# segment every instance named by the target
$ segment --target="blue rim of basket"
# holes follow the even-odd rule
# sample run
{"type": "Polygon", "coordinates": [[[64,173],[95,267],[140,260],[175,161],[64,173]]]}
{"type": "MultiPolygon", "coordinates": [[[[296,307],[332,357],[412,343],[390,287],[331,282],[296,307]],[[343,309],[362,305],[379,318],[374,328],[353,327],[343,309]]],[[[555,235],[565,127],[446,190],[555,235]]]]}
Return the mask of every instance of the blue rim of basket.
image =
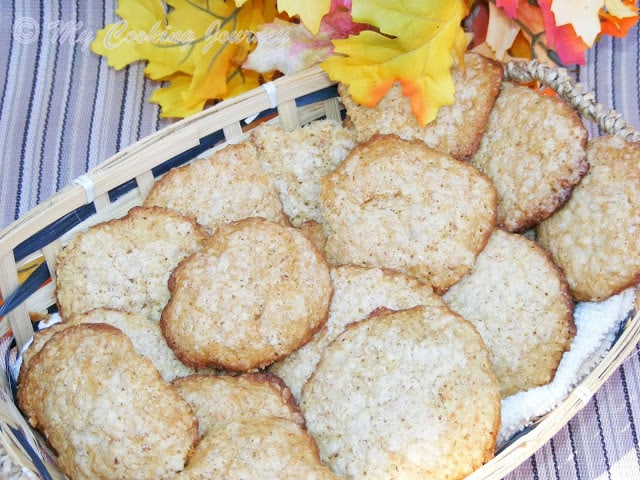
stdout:
{"type": "MultiPolygon", "coordinates": [[[[50,224],[16,246],[13,251],[16,263],[56,240],[64,234],[96,213],[95,205],[91,203],[82,206],[68,213],[50,224]]],[[[25,281],[20,284],[14,292],[6,298],[0,308],[0,318],[5,316],[18,306],[39,288],[51,276],[45,261],[29,275],[25,281]]],[[[223,130],[218,130],[202,137],[197,145],[173,157],[158,165],[151,170],[154,177],[158,177],[174,167],[182,165],[192,160],[225,140],[223,130]]],[[[298,108],[338,96],[334,85],[294,99],[298,108]]],[[[113,202],[138,186],[136,180],[132,179],[116,187],[108,192],[110,202],[113,202]]],[[[277,109],[271,108],[260,112],[253,122],[277,114],[277,109]]]]}

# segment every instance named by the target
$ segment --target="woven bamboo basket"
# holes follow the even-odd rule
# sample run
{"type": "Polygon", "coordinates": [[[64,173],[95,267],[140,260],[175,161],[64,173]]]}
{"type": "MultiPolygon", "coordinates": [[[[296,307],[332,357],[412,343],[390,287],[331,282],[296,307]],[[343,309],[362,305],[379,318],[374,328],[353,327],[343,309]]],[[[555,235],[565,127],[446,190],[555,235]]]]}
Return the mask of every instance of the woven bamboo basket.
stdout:
{"type": "MultiPolygon", "coordinates": [[[[251,128],[261,121],[279,122],[287,131],[323,117],[341,120],[343,110],[334,85],[318,67],[297,74],[282,77],[267,85],[223,102],[153,134],[118,153],[59,192],[0,233],[0,293],[5,302],[0,308],[0,351],[5,374],[0,381],[0,442],[17,468],[35,473],[31,478],[65,478],[56,467],[54,458],[36,432],[32,431],[14,403],[11,369],[20,350],[32,337],[34,330],[30,312],[48,312],[55,308],[55,280],[53,267],[57,252],[78,232],[98,223],[123,215],[132,207],[140,204],[157,178],[173,167],[203,156],[214,150],[245,139],[251,128]]],[[[539,449],[573,417],[631,353],[640,339],[640,314],[627,319],[615,342],[603,359],[555,409],[503,445],[492,460],[468,477],[473,480],[502,478],[539,449]]],[[[594,95],[572,80],[566,71],[533,62],[509,62],[505,69],[505,79],[527,82],[536,81],[554,90],[586,119],[594,123],[601,132],[619,135],[630,141],[640,141],[640,135],[619,115],[596,102],[594,95]]]]}

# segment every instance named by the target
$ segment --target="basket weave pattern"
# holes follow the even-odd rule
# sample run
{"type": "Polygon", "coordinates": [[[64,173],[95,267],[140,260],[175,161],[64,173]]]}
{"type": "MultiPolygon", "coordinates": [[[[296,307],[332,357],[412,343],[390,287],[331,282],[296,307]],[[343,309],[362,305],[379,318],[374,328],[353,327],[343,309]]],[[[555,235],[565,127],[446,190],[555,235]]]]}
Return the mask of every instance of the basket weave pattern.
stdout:
{"type": "MultiPolygon", "coordinates": [[[[12,294],[26,296],[0,321],[0,336],[6,344],[2,351],[16,352],[5,347],[13,338],[18,349],[26,344],[34,333],[29,312],[43,312],[55,305],[54,263],[58,251],[78,232],[103,221],[124,215],[132,206],[141,204],[156,179],[171,168],[198,158],[226,145],[244,140],[252,127],[260,121],[278,122],[289,131],[314,120],[325,117],[340,120],[342,113],[334,85],[318,67],[276,80],[264,88],[257,89],[226,101],[151,135],[117,154],[61,191],[0,233],[0,292],[8,305],[12,294]],[[19,281],[23,270],[33,271],[37,265],[40,277],[34,276],[25,282],[19,281]]],[[[530,456],[586,404],[591,394],[599,388],[631,352],[640,338],[640,320],[637,316],[628,322],[623,332],[603,361],[563,403],[524,435],[513,441],[490,462],[472,475],[472,479],[502,478],[530,456]]],[[[572,80],[568,72],[534,62],[510,62],[505,69],[505,79],[527,82],[536,81],[554,90],[585,118],[596,123],[602,132],[619,135],[630,141],[640,141],[640,135],[619,115],[596,102],[594,96],[572,80]]],[[[64,478],[52,464],[45,448],[41,446],[13,403],[8,382],[0,386],[0,441],[17,465],[5,467],[11,476],[6,478],[37,478],[27,472],[40,471],[42,478],[64,478]]],[[[5,358],[2,364],[11,363],[11,358],[5,358]]]]}

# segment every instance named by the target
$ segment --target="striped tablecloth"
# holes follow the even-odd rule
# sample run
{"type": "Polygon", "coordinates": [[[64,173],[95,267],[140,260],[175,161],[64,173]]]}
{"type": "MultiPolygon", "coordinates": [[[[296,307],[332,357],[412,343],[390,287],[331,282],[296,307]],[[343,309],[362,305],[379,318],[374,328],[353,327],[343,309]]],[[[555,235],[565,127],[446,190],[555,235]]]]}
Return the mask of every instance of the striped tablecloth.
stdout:
{"type": "MultiPolygon", "coordinates": [[[[107,23],[115,21],[115,1],[52,0],[46,1],[3,0],[0,4],[0,218],[0,228],[4,228],[79,176],[139,139],[167,125],[167,121],[159,119],[157,106],[147,102],[157,84],[145,80],[141,63],[118,72],[107,66],[106,61],[90,52],[89,43],[95,32],[107,23]]],[[[640,479],[640,362],[637,348],[580,413],[541,449],[506,478],[513,479],[640,479]]],[[[640,128],[640,32],[637,27],[624,39],[605,38],[587,54],[587,65],[575,71],[576,79],[594,92],[599,101],[621,113],[635,128],[640,128]]],[[[0,444],[0,478],[20,478],[18,470],[5,455],[0,444]]]]}

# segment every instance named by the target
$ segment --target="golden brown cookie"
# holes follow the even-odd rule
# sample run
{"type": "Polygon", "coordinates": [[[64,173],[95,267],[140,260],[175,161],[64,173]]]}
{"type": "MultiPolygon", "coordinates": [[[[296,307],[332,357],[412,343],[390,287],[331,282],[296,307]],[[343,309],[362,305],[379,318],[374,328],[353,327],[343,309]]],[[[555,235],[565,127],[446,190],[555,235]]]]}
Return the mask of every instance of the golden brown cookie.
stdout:
{"type": "Polygon", "coordinates": [[[156,321],[169,298],[167,282],[171,272],[182,259],[200,247],[208,235],[195,221],[171,210],[158,207],[147,208],[133,207],[125,216],[96,225],[77,235],[60,251],[56,260],[56,296],[61,316],[65,318],[97,308],[104,307],[140,313],[156,321]]]}
{"type": "Polygon", "coordinates": [[[254,218],[250,218],[221,226],[202,249],[184,260],[172,274],[170,284],[171,298],[162,314],[161,327],[168,344],[182,361],[197,368],[210,366],[232,371],[247,371],[265,367],[306,343],[326,321],[332,290],[329,268],[322,254],[297,229],[254,218]]]}
{"type": "Polygon", "coordinates": [[[322,218],[318,198],[320,190],[320,178],[337,167],[355,145],[355,134],[352,130],[344,128],[339,121],[325,119],[312,122],[303,127],[288,132],[278,125],[262,124],[251,131],[250,141],[256,146],[261,167],[272,179],[279,193],[283,208],[293,225],[297,227],[310,220],[321,222],[322,218]]]}
{"type": "Polygon", "coordinates": [[[551,259],[550,255],[534,242],[521,235],[496,229],[485,248],[478,256],[472,270],[466,275],[443,296],[443,300],[455,311],[474,324],[482,336],[491,354],[492,365],[500,384],[503,397],[548,383],[552,380],[564,352],[569,349],[575,330],[573,319],[573,304],[564,275],[551,259]]]}
{"type": "Polygon", "coordinates": [[[268,175],[261,170],[255,147],[249,141],[233,145],[228,145],[214,153],[208,159],[198,159],[189,164],[172,169],[155,183],[144,201],[144,206],[159,206],[173,209],[185,215],[193,217],[211,233],[221,224],[249,217],[261,217],[279,223],[287,223],[277,191],[268,175]]]}
{"type": "Polygon", "coordinates": [[[466,160],[475,152],[485,127],[486,121],[499,90],[503,72],[502,65],[478,54],[468,53],[464,55],[465,67],[456,66],[451,70],[455,89],[454,103],[440,108],[435,120],[423,127],[419,123],[412,112],[408,98],[403,96],[402,87],[396,83],[374,108],[364,107],[353,102],[345,85],[339,85],[338,90],[341,98],[346,108],[349,120],[357,132],[359,142],[367,142],[375,133],[394,134],[408,140],[420,139],[429,146],[461,160],[466,160]]]}
{"type": "Polygon", "coordinates": [[[117,328],[104,324],[82,324],[68,327],[52,336],[32,359],[25,375],[20,377],[17,402],[33,427],[40,430],[56,452],[58,464],[65,474],[74,479],[171,479],[182,469],[198,438],[197,420],[190,407],[170,385],[164,382],[150,360],[137,353],[128,337],[117,328]]]}
{"type": "Polygon", "coordinates": [[[163,337],[158,323],[140,314],[104,308],[98,308],[81,314],[75,315],[61,323],[54,324],[35,333],[31,343],[24,353],[21,369],[26,369],[34,355],[38,353],[47,340],[55,333],[70,326],[86,323],[104,323],[117,328],[127,335],[132,342],[135,350],[150,360],[159,372],[165,381],[170,381],[176,378],[192,374],[196,372],[178,360],[173,352],[167,345],[163,337]]]}
{"type": "Polygon", "coordinates": [[[323,252],[325,248],[326,244],[326,236],[323,228],[323,224],[312,220],[302,223],[298,228],[304,236],[312,242],[319,250],[323,252]]]}
{"type": "Polygon", "coordinates": [[[327,463],[338,476],[351,479],[428,478],[462,479],[492,458],[500,422],[500,403],[499,386],[491,367],[488,350],[474,326],[446,307],[420,306],[408,310],[381,313],[376,317],[352,324],[325,349],[317,368],[303,389],[301,405],[309,430],[318,444],[321,459],[327,463]]]}
{"type": "Polygon", "coordinates": [[[132,342],[135,350],[150,360],[166,382],[174,379],[195,373],[193,369],[185,365],[177,359],[173,351],[168,347],[160,329],[158,322],[154,322],[140,314],[109,309],[99,308],[70,318],[63,324],[75,325],[83,323],[105,323],[120,329],[127,335],[132,342]]]}
{"type": "Polygon", "coordinates": [[[266,417],[275,417],[287,419],[303,427],[305,426],[304,418],[288,388],[282,380],[275,375],[267,373],[249,373],[235,376],[225,375],[214,376],[197,374],[176,379],[172,384],[177,391],[191,406],[199,421],[199,433],[202,437],[206,432],[230,421],[244,421],[248,422],[266,417]]]}
{"type": "Polygon", "coordinates": [[[31,361],[49,339],[56,333],[68,327],[67,324],[57,323],[45,328],[35,331],[31,341],[23,353],[19,376],[22,376],[29,367],[31,361]]]}
{"type": "Polygon", "coordinates": [[[498,224],[510,231],[522,231],[545,219],[564,204],[570,196],[572,189],[586,173],[589,168],[584,149],[587,139],[587,131],[578,113],[560,98],[544,95],[528,87],[505,82],[489,116],[486,128],[477,150],[470,162],[493,181],[498,194],[498,224]]]}
{"type": "Polygon", "coordinates": [[[591,166],[589,172],[574,190],[572,196],[564,207],[539,225],[537,229],[537,239],[543,247],[549,250],[557,264],[563,269],[574,297],[578,300],[601,301],[627,288],[640,282],[640,144],[628,142],[617,136],[603,136],[591,140],[587,148],[587,157],[591,166]]]}
{"type": "Polygon", "coordinates": [[[281,418],[273,417],[266,417],[249,421],[232,421],[221,424],[218,428],[208,431],[198,444],[184,471],[176,476],[176,480],[220,479],[231,480],[264,479],[283,480],[339,480],[330,470],[320,462],[314,440],[308,432],[295,423],[281,418]]]}
{"type": "Polygon", "coordinates": [[[484,247],[494,227],[496,216],[496,193],[490,181],[467,163],[458,161],[428,147],[421,141],[407,141],[393,135],[376,135],[369,141],[356,147],[339,167],[322,180],[321,198],[326,236],[325,253],[330,264],[351,264],[391,269],[413,276],[430,285],[439,293],[443,292],[470,269],[478,252],[484,247]]]}
{"type": "Polygon", "coordinates": [[[326,325],[314,335],[310,342],[268,368],[282,378],[289,387],[296,399],[300,400],[301,390],[320,360],[323,351],[344,329],[348,324],[365,319],[374,311],[381,308],[399,310],[421,305],[443,305],[441,298],[435,294],[430,286],[421,283],[416,279],[397,272],[373,268],[360,267],[352,265],[343,265],[332,269],[331,274],[334,290],[326,325]]]}

